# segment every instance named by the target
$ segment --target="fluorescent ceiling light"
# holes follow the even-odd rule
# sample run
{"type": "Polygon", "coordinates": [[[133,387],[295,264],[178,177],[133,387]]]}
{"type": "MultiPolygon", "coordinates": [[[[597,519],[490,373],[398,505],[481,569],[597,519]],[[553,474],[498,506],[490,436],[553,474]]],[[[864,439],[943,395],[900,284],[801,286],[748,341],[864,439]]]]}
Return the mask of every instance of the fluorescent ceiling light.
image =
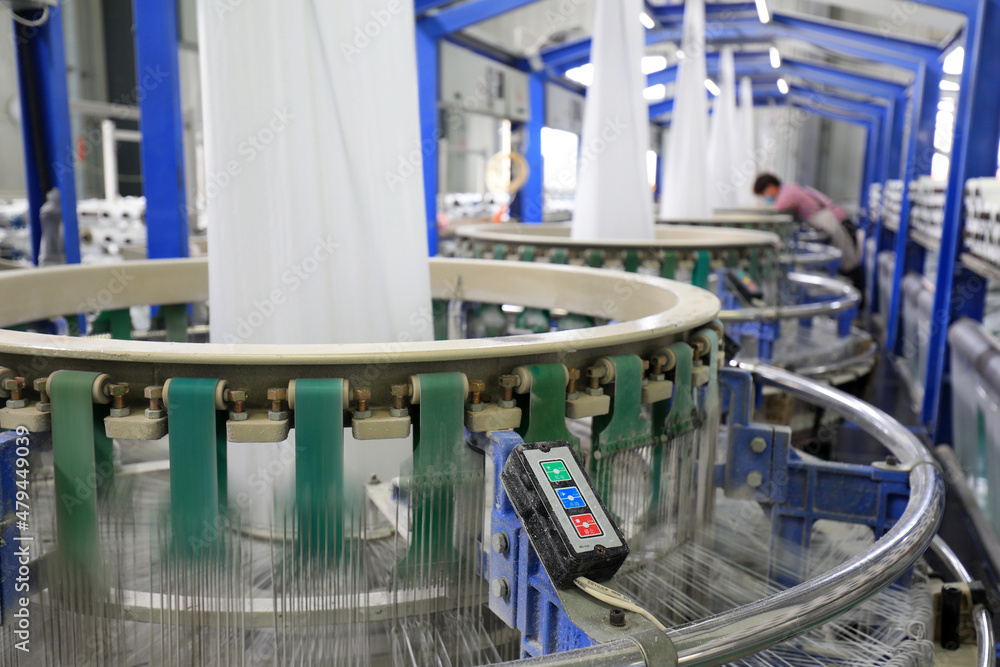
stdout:
{"type": "Polygon", "coordinates": [[[716,83],[710,79],[705,79],[705,86],[712,95],[717,96],[721,95],[721,91],[716,83]]]}
{"type": "Polygon", "coordinates": [[[585,86],[589,86],[592,84],[594,75],[594,67],[592,63],[588,63],[569,70],[565,73],[566,77],[585,86]]]}
{"type": "Polygon", "coordinates": [[[770,22],[771,16],[765,0],[755,0],[755,3],[760,22],[765,24],[770,22]]]}
{"type": "Polygon", "coordinates": [[[963,72],[964,58],[964,47],[958,46],[946,55],[943,61],[943,73],[951,75],[959,75],[963,72]]]}
{"type": "Polygon", "coordinates": [[[781,59],[780,54],[776,46],[770,46],[769,49],[769,53],[770,63],[773,69],[778,69],[781,65],[781,59]]]}
{"type": "Polygon", "coordinates": [[[946,80],[942,80],[939,85],[940,90],[947,91],[960,91],[960,85],[956,82],[946,80]]]}
{"type": "Polygon", "coordinates": [[[652,29],[655,27],[655,23],[651,17],[645,12],[640,12],[640,20],[643,25],[648,29],[652,29]]]}
{"type": "Polygon", "coordinates": [[[642,74],[649,74],[666,69],[667,65],[667,61],[665,56],[644,56],[641,61],[642,74]]]}
{"type": "Polygon", "coordinates": [[[658,101],[664,99],[666,96],[666,86],[663,84],[658,84],[645,88],[643,92],[644,98],[649,101],[658,101]]]}
{"type": "Polygon", "coordinates": [[[783,95],[787,95],[789,92],[789,88],[788,84],[785,79],[779,78],[777,81],[777,86],[779,90],[783,95]]]}

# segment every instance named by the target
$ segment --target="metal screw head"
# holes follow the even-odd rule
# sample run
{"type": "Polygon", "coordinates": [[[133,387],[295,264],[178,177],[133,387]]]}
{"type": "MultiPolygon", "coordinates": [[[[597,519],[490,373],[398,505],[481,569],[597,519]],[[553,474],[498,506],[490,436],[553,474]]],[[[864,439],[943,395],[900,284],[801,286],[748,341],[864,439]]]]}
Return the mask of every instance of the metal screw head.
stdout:
{"type": "Polygon", "coordinates": [[[893,455],[888,455],[885,460],[886,465],[895,467],[900,465],[900,461],[897,457],[893,455]]]}
{"type": "Polygon", "coordinates": [[[144,397],[147,399],[162,399],[163,390],[162,386],[147,386],[144,390],[144,397]]]}
{"type": "Polygon", "coordinates": [[[766,450],[767,446],[766,440],[762,437],[757,436],[753,438],[750,443],[750,447],[753,452],[758,454],[762,453],[766,450]]]}
{"type": "Polygon", "coordinates": [[[235,421],[244,421],[248,419],[248,413],[244,412],[240,412],[230,411],[229,416],[230,420],[235,421]]]}
{"type": "Polygon", "coordinates": [[[34,380],[33,385],[34,390],[43,395],[47,393],[47,378],[41,378],[34,380]]]}
{"type": "Polygon", "coordinates": [[[748,474],[746,479],[747,485],[753,488],[757,488],[761,486],[763,482],[763,478],[762,474],[758,471],[753,471],[748,474]]]}
{"type": "Polygon", "coordinates": [[[515,375],[501,375],[499,378],[499,383],[502,388],[507,389],[512,389],[518,387],[520,384],[520,378],[515,375]]]}
{"type": "Polygon", "coordinates": [[[411,395],[410,386],[407,384],[396,384],[390,386],[390,395],[395,398],[401,398],[411,395]]]}
{"type": "Polygon", "coordinates": [[[107,391],[109,396],[116,397],[123,397],[128,394],[129,389],[127,384],[123,383],[117,383],[109,385],[107,391]]]}
{"type": "Polygon", "coordinates": [[[510,592],[509,587],[509,583],[506,578],[501,577],[493,580],[491,583],[491,591],[494,596],[499,598],[506,599],[509,597],[510,592]]]}
{"type": "Polygon", "coordinates": [[[485,382],[481,380],[469,380],[469,391],[473,393],[480,393],[485,391],[485,382]]]}
{"type": "Polygon", "coordinates": [[[23,388],[25,384],[24,379],[19,377],[8,377],[4,378],[0,387],[7,391],[16,391],[23,388]]]}
{"type": "Polygon", "coordinates": [[[277,388],[269,388],[267,391],[267,399],[270,401],[285,401],[287,398],[287,388],[281,387],[277,388]]]}
{"type": "Polygon", "coordinates": [[[367,401],[371,399],[371,392],[370,388],[363,387],[361,388],[356,388],[354,391],[354,396],[355,400],[362,401],[367,401]]]}
{"type": "Polygon", "coordinates": [[[144,414],[147,419],[158,419],[163,418],[165,413],[162,409],[156,410],[149,409],[145,409],[144,414]]]}
{"type": "Polygon", "coordinates": [[[509,549],[509,540],[505,532],[499,532],[498,533],[494,533],[491,540],[493,551],[498,554],[506,554],[509,549]]]}
{"type": "Polygon", "coordinates": [[[247,391],[244,389],[232,389],[227,391],[227,400],[231,402],[245,402],[247,399],[247,391]]]}
{"type": "Polygon", "coordinates": [[[570,368],[567,372],[568,378],[570,382],[578,381],[580,377],[580,371],[575,368],[570,368]]]}
{"type": "Polygon", "coordinates": [[[600,366],[591,366],[586,369],[586,376],[591,379],[599,379],[605,377],[605,371],[604,367],[600,366]]]}
{"type": "Polygon", "coordinates": [[[617,608],[612,608],[609,613],[609,624],[613,627],[621,628],[626,626],[626,619],[624,610],[617,608]]]}

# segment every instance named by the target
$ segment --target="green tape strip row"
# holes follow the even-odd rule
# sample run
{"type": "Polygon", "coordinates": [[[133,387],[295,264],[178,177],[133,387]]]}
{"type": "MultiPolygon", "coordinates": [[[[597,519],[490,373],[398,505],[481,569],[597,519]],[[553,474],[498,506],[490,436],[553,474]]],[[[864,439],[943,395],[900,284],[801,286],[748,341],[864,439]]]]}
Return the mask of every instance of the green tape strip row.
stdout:
{"type": "Polygon", "coordinates": [[[94,333],[110,333],[113,339],[118,340],[131,340],[132,326],[129,308],[102,312],[93,323],[93,329],[94,333]]]}
{"type": "Polygon", "coordinates": [[[703,289],[707,289],[709,285],[710,263],[710,253],[707,251],[699,251],[696,256],[696,260],[692,275],[692,284],[703,289]]]}
{"type": "Polygon", "coordinates": [[[624,266],[625,272],[635,273],[638,271],[639,263],[639,252],[635,249],[626,251],[624,266]]]}
{"type": "Polygon", "coordinates": [[[173,547],[177,553],[189,557],[202,557],[211,552],[217,531],[213,530],[220,511],[226,507],[227,479],[225,416],[217,413],[215,400],[218,379],[174,378],[170,381],[168,421],[170,437],[170,464],[171,516],[173,531],[173,547]]]}
{"type": "Polygon", "coordinates": [[[63,567],[75,572],[87,582],[99,583],[102,571],[98,525],[98,497],[104,494],[113,482],[113,460],[112,441],[106,437],[103,420],[108,411],[107,406],[95,406],[92,393],[98,373],[62,370],[53,374],[49,389],[52,406],[52,427],[55,487],[57,501],[56,516],[59,562],[63,567]]]}
{"type": "Polygon", "coordinates": [[[570,442],[575,449],[579,449],[579,440],[570,433],[566,425],[566,397],[567,383],[565,367],[560,364],[544,364],[525,366],[532,376],[532,384],[529,392],[517,397],[522,411],[521,425],[516,431],[525,442],[536,442],[562,440],[570,442]]]}
{"type": "Polygon", "coordinates": [[[535,246],[523,246],[521,250],[521,254],[520,261],[531,262],[535,261],[536,254],[536,250],[535,246]]]}
{"type": "Polygon", "coordinates": [[[168,304],[160,307],[159,313],[163,320],[167,335],[167,342],[187,342],[188,338],[187,334],[188,322],[188,308],[186,304],[168,304]]]}
{"type": "Polygon", "coordinates": [[[340,408],[343,404],[344,383],[342,379],[298,379],[295,383],[295,430],[296,434],[295,477],[295,502],[298,530],[298,543],[301,551],[317,556],[324,555],[337,560],[342,555],[346,525],[344,487],[344,412],[340,408]]]}
{"type": "Polygon", "coordinates": [[[661,265],[660,276],[669,279],[675,279],[678,260],[678,256],[676,252],[672,251],[668,251],[664,253],[661,265]]]}

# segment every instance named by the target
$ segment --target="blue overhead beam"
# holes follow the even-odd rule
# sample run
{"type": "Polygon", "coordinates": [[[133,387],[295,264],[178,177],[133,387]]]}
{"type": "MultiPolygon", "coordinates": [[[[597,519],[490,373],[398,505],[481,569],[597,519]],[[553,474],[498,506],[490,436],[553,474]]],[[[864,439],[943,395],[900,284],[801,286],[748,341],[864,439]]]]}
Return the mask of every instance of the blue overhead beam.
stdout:
{"type": "Polygon", "coordinates": [[[440,8],[455,2],[455,0],[415,0],[414,5],[415,14],[418,16],[429,11],[440,8]]]}
{"type": "Polygon", "coordinates": [[[142,94],[138,96],[140,110],[141,154],[143,193],[146,200],[147,255],[149,259],[183,258],[189,256],[188,237],[188,215],[185,182],[183,131],[184,122],[181,110],[177,5],[175,0],[133,0],[137,85],[142,94]]]}
{"type": "MultiPolygon", "coordinates": [[[[743,14],[750,14],[757,16],[756,4],[752,2],[735,2],[731,3],[705,3],[706,20],[727,20],[743,14]]],[[[683,21],[684,3],[677,3],[668,5],[656,6],[651,16],[663,23],[679,23],[683,21]]]]}
{"type": "Polygon", "coordinates": [[[936,60],[940,54],[937,44],[895,37],[879,32],[866,30],[837,23],[777,12],[772,14],[771,25],[778,29],[784,28],[783,34],[809,40],[821,39],[825,42],[837,44],[846,49],[855,50],[859,56],[871,59],[873,55],[881,62],[920,61],[936,60]]]}
{"type": "Polygon", "coordinates": [[[441,10],[433,15],[422,18],[418,21],[419,26],[434,38],[439,38],[452,33],[458,32],[472,26],[533,3],[538,0],[467,0],[467,1],[441,10]]]}
{"type": "Polygon", "coordinates": [[[416,38],[418,85],[418,101],[420,113],[423,176],[424,180],[425,208],[429,254],[434,257],[438,251],[437,211],[439,148],[440,133],[438,104],[440,85],[439,56],[439,40],[422,27],[419,21],[415,32],[416,38]]]}

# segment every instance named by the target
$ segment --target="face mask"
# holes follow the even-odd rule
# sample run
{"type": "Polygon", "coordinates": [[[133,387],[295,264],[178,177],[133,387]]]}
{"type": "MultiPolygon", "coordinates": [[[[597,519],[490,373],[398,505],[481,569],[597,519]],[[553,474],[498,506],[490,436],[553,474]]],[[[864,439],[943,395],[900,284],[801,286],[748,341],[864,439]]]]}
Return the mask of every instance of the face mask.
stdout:
{"type": "Polygon", "coordinates": [[[774,204],[775,202],[775,197],[773,196],[767,196],[763,199],[769,204],[774,204]]]}

